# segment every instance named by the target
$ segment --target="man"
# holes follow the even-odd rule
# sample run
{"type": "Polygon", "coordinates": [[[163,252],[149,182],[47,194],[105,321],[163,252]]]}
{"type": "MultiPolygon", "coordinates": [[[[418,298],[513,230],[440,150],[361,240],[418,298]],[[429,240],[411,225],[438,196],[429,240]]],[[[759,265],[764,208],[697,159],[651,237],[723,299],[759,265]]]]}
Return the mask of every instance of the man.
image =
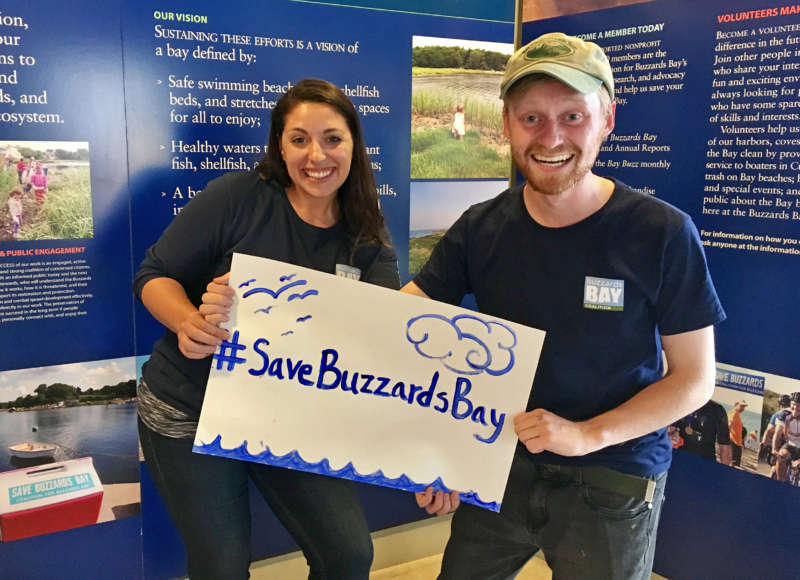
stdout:
{"type": "Polygon", "coordinates": [[[741,418],[741,414],[747,406],[745,400],[734,404],[730,417],[729,424],[729,436],[732,447],[732,465],[736,467],[740,467],[745,434],[746,434],[741,418]]]}
{"type": "MultiPolygon", "coordinates": [[[[590,171],[602,143],[615,126],[614,81],[609,63],[599,46],[558,33],[543,35],[510,58],[501,86],[504,127],[514,162],[527,181],[467,210],[442,239],[417,277],[404,288],[406,292],[458,304],[465,293],[473,293],[480,311],[547,331],[527,411],[514,419],[519,442],[499,515],[464,503],[456,510],[440,578],[487,580],[512,577],[540,548],[558,578],[650,578],[656,530],[671,451],[665,427],[706,403],[714,388],[713,325],[725,318],[708,273],[698,233],[686,215],[667,204],[590,171]],[[664,374],[662,346],[670,369],[664,374]]],[[[416,499],[429,513],[444,514],[458,507],[458,495],[427,490],[416,499]]]]}
{"type": "Polygon", "coordinates": [[[778,419],[788,410],[791,401],[789,394],[784,394],[780,396],[778,403],[779,407],[777,411],[773,413],[765,429],[761,442],[758,460],[761,462],[772,464],[772,459],[775,457],[771,455],[772,443],[778,419]]]}
{"type": "Polygon", "coordinates": [[[777,457],[777,467],[776,472],[778,481],[785,481],[787,475],[789,462],[800,459],[800,392],[791,393],[791,400],[788,413],[784,412],[778,419],[773,440],[773,452],[777,457]],[[779,447],[781,441],[785,442],[779,447]]]}
{"type": "Polygon", "coordinates": [[[720,464],[731,465],[732,456],[728,420],[724,407],[712,399],[696,411],[674,424],[683,442],[682,449],[691,453],[713,460],[717,460],[717,446],[720,464]]]}

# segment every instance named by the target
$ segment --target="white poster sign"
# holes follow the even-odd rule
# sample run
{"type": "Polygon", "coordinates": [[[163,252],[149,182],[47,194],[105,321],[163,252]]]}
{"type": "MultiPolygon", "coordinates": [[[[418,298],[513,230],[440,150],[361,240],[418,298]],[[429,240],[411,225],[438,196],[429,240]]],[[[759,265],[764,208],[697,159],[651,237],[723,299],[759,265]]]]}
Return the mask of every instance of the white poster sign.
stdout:
{"type": "Polygon", "coordinates": [[[512,418],[525,410],[545,332],[442,303],[268,259],[235,254],[229,283],[237,291],[231,319],[227,326],[232,336],[215,353],[194,446],[194,451],[313,472],[411,491],[423,491],[428,485],[443,491],[460,490],[462,501],[499,511],[517,439],[512,418]]]}

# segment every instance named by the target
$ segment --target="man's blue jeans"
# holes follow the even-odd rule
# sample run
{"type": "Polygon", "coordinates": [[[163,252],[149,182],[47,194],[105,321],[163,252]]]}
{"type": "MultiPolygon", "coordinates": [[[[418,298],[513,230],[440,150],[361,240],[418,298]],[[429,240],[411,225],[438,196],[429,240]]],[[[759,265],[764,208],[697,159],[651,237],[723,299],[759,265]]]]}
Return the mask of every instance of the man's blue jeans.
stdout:
{"type": "Polygon", "coordinates": [[[440,579],[455,580],[503,580],[512,578],[540,548],[553,572],[553,580],[615,579],[628,580],[650,579],[657,527],[664,496],[666,472],[656,477],[656,488],[652,503],[588,485],[582,481],[581,468],[539,464],[532,461],[527,451],[518,447],[499,514],[463,503],[454,515],[450,538],[445,551],[440,579]]]}
{"type": "Polygon", "coordinates": [[[367,579],[373,556],[372,544],[363,511],[352,482],[305,472],[193,453],[192,440],[167,438],[152,431],[139,420],[139,431],[143,452],[154,482],[185,545],[188,561],[188,574],[191,579],[236,580],[249,577],[250,551],[250,509],[248,495],[248,479],[252,479],[275,514],[303,550],[310,568],[310,579],[367,579]]]}

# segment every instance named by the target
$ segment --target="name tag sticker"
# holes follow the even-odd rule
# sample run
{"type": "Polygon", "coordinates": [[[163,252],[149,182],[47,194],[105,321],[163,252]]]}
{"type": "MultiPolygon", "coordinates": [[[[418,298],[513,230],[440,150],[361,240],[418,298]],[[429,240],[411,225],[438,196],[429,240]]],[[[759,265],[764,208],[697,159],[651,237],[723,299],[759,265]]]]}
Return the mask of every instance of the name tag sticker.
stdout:
{"type": "Polygon", "coordinates": [[[358,268],[343,264],[336,264],[336,274],[337,276],[351,279],[356,280],[360,280],[361,270],[358,268]]]}
{"type": "Polygon", "coordinates": [[[590,309],[616,311],[622,311],[624,308],[624,280],[610,279],[586,276],[584,290],[584,300],[583,304],[584,308],[590,309]]]}

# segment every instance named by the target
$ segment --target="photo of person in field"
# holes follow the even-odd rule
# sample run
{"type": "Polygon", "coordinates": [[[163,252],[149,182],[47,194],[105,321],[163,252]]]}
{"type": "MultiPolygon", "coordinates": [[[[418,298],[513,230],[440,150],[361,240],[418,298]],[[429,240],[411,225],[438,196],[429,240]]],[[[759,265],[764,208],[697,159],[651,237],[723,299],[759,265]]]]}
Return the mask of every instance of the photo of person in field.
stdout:
{"type": "Polygon", "coordinates": [[[508,58],[513,51],[513,44],[415,36],[412,43],[412,96],[411,179],[444,179],[499,178],[508,177],[510,169],[509,147],[503,135],[500,94],[500,82],[508,58]]]}
{"type": "Polygon", "coordinates": [[[0,141],[0,155],[8,161],[0,174],[0,242],[62,239],[93,238],[93,225],[88,142],[24,141],[0,141]]]}

